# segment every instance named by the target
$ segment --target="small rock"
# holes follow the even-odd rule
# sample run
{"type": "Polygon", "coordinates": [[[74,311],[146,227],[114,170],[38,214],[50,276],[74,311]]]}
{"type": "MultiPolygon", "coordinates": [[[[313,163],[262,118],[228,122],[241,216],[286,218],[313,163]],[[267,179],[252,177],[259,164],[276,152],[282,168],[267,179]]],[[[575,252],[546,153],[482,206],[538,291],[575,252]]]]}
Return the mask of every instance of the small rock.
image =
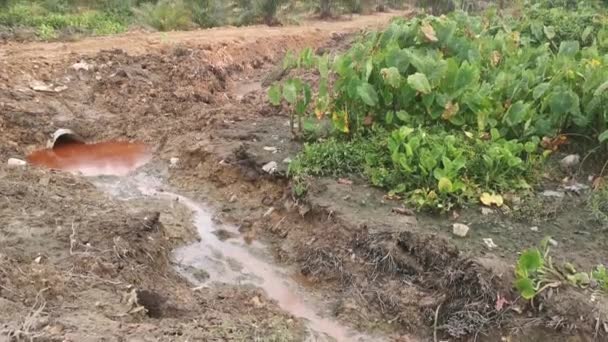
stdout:
{"type": "Polygon", "coordinates": [[[482,207],[481,210],[482,215],[486,216],[494,214],[494,210],[493,210],[490,208],[486,207],[482,207]]]}
{"type": "Polygon", "coordinates": [[[454,223],[456,224],[453,224],[453,234],[459,237],[465,237],[467,236],[470,229],[467,225],[458,223],[454,223]]]}
{"type": "Polygon", "coordinates": [[[25,161],[15,158],[9,158],[7,162],[7,165],[10,166],[25,166],[27,163],[25,161]]]}
{"type": "Polygon", "coordinates": [[[272,215],[272,213],[276,210],[274,209],[276,208],[272,207],[270,208],[264,213],[263,217],[266,218],[272,215]]]}
{"type": "Polygon", "coordinates": [[[39,185],[44,186],[48,186],[50,182],[50,177],[46,176],[45,177],[41,177],[39,181],[39,185]]]}
{"type": "Polygon", "coordinates": [[[179,158],[175,157],[172,157],[170,160],[170,165],[173,167],[177,166],[177,165],[179,162],[179,158]]]}
{"type": "Polygon", "coordinates": [[[535,226],[531,227],[530,230],[534,232],[538,232],[539,231],[539,227],[535,226]]]}
{"type": "Polygon", "coordinates": [[[542,196],[547,197],[563,198],[565,195],[565,193],[563,192],[548,190],[546,190],[542,192],[542,196]]]}
{"type": "Polygon", "coordinates": [[[267,146],[263,147],[264,150],[272,153],[276,153],[278,152],[278,148],[270,146],[267,146]]]}
{"type": "Polygon", "coordinates": [[[40,264],[44,261],[45,257],[41,255],[37,256],[34,260],[35,263],[40,264]]]}
{"type": "Polygon", "coordinates": [[[557,247],[558,246],[558,242],[557,241],[553,239],[549,239],[548,243],[554,247],[557,247]]]}
{"type": "Polygon", "coordinates": [[[274,174],[276,171],[278,166],[276,162],[275,161],[271,161],[263,166],[262,169],[269,174],[274,174]]]}
{"type": "Polygon", "coordinates": [[[254,306],[254,307],[259,308],[264,306],[259,297],[258,296],[254,296],[251,301],[254,306]]]}
{"type": "Polygon", "coordinates": [[[232,195],[229,200],[229,203],[235,203],[237,200],[238,199],[236,195],[232,195]]]}
{"type": "Polygon", "coordinates": [[[494,248],[498,247],[493,241],[493,239],[489,238],[484,238],[483,241],[486,246],[490,249],[494,249],[494,248]]]}
{"type": "Polygon", "coordinates": [[[283,162],[283,163],[288,164],[292,162],[292,159],[288,157],[284,159],[283,162]]]}
{"type": "Polygon", "coordinates": [[[577,154],[571,154],[573,155],[569,155],[564,158],[559,162],[561,167],[565,170],[569,170],[576,166],[580,163],[580,156],[577,154]]]}
{"type": "Polygon", "coordinates": [[[82,70],[88,71],[91,67],[91,65],[86,62],[82,61],[72,65],[71,68],[77,71],[82,70]]]}
{"type": "Polygon", "coordinates": [[[590,189],[588,188],[590,187],[586,185],[581,183],[575,183],[570,185],[564,186],[564,189],[567,191],[572,192],[576,194],[580,194],[582,191],[590,189]]]}
{"type": "Polygon", "coordinates": [[[400,215],[411,216],[415,216],[415,213],[410,209],[405,208],[401,207],[394,207],[396,208],[392,208],[392,212],[393,212],[400,215]]]}

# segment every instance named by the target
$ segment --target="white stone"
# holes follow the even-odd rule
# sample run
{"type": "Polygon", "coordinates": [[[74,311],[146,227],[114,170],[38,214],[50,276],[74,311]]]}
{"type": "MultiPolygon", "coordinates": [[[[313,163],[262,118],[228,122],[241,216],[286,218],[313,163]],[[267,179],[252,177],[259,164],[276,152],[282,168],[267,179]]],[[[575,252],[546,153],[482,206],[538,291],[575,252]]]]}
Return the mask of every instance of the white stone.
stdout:
{"type": "Polygon", "coordinates": [[[26,161],[21,160],[16,158],[9,158],[7,164],[9,166],[24,166],[27,164],[26,161]]]}
{"type": "Polygon", "coordinates": [[[467,236],[470,229],[467,225],[458,223],[454,223],[456,224],[453,224],[453,234],[460,237],[465,237],[467,236]]]}
{"type": "Polygon", "coordinates": [[[263,171],[264,171],[270,174],[274,174],[276,171],[278,166],[276,162],[274,161],[272,161],[266,164],[262,167],[263,171]]]}

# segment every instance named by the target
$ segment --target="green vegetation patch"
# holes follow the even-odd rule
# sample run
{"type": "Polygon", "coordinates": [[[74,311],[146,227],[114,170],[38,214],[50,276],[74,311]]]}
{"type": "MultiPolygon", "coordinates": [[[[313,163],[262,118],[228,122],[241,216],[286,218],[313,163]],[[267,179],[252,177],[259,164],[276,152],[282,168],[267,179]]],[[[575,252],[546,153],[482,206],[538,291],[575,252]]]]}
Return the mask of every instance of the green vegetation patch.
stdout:
{"type": "Polygon", "coordinates": [[[327,140],[305,150],[292,174],[309,172],[315,175],[334,175],[341,166],[367,176],[373,184],[380,186],[421,208],[447,209],[477,200],[480,196],[527,189],[534,185],[539,168],[552,150],[542,148],[541,139],[567,133],[586,136],[600,144],[608,139],[608,38],[605,16],[584,11],[559,12],[558,19],[553,19],[554,11],[536,7],[519,18],[503,18],[494,12],[479,17],[457,12],[446,17],[422,16],[409,20],[397,19],[385,31],[368,33],[345,53],[334,58],[314,55],[307,49],[296,58],[290,55],[285,64],[318,72],[320,79],[314,86],[296,77],[276,84],[269,91],[270,102],[275,105],[287,104],[298,118],[314,113],[318,119],[332,121],[335,139],[350,141],[342,147],[349,149],[348,153],[337,152],[335,140],[327,140]],[[581,15],[585,28],[559,33],[551,22],[581,15]],[[366,144],[373,139],[371,158],[352,157],[363,153],[352,149],[366,144]],[[536,18],[541,11],[550,18],[545,21],[536,18]],[[325,159],[334,160],[330,166],[325,159]],[[330,158],[328,151],[336,151],[330,158]]]}

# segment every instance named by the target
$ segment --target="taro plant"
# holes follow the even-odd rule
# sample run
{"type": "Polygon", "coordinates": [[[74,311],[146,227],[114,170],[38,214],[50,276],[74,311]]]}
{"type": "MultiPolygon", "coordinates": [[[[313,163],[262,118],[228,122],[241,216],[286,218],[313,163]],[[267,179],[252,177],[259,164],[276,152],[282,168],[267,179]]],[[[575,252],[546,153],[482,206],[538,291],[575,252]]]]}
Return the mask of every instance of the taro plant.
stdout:
{"type": "Polygon", "coordinates": [[[546,237],[542,241],[539,248],[532,248],[527,250],[522,253],[515,267],[515,279],[514,286],[524,299],[531,300],[548,288],[556,288],[564,285],[568,285],[580,288],[588,288],[604,292],[608,291],[608,274],[604,265],[600,265],[590,272],[578,272],[571,263],[566,263],[559,269],[553,265],[550,255],[550,249],[549,245],[550,237],[546,237]]]}

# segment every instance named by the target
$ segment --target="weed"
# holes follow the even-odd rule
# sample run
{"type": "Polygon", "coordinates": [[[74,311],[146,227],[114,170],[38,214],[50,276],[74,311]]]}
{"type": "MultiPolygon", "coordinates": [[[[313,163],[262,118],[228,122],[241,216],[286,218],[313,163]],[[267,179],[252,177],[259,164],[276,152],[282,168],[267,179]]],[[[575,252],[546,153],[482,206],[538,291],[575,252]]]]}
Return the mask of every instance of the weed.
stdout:
{"type": "Polygon", "coordinates": [[[603,186],[593,192],[589,198],[587,202],[587,208],[598,221],[608,227],[608,186],[603,186]]]}
{"type": "Polygon", "coordinates": [[[604,265],[600,265],[590,272],[578,272],[572,264],[565,262],[561,268],[556,267],[553,263],[550,254],[550,249],[549,245],[550,237],[546,237],[541,243],[539,248],[528,249],[522,253],[516,265],[515,272],[515,281],[514,286],[524,299],[531,300],[548,288],[555,288],[568,285],[580,288],[590,288],[608,293],[608,274],[604,265]]]}
{"type": "MultiPolygon", "coordinates": [[[[589,136],[602,142],[608,140],[608,82],[608,61],[603,53],[608,50],[608,30],[604,39],[604,17],[585,10],[566,15],[577,17],[577,26],[591,24],[587,29],[558,32],[548,24],[557,16],[563,20],[566,10],[554,13],[535,6],[519,18],[503,18],[491,12],[483,17],[457,13],[444,17],[422,16],[409,20],[396,20],[385,31],[368,33],[345,53],[332,60],[312,55],[309,49],[286,59],[286,64],[306,70],[314,70],[321,76],[316,87],[296,77],[274,86],[269,91],[270,102],[279,106],[283,98],[301,123],[302,117],[314,113],[319,120],[329,116],[339,137],[356,140],[379,128],[386,132],[382,144],[388,149],[389,163],[381,163],[374,167],[364,164],[359,169],[365,168],[373,183],[405,198],[420,208],[435,207],[444,210],[470,202],[481,195],[512,190],[527,190],[534,184],[538,168],[551,152],[541,150],[540,139],[566,133],[589,136]],[[544,21],[536,18],[539,12],[550,17],[544,21]]],[[[311,170],[328,167],[315,158],[303,158],[311,170]]]]}
{"type": "Polygon", "coordinates": [[[135,14],[139,21],[160,31],[167,31],[189,29],[192,25],[192,13],[182,0],[173,1],[169,0],[161,0],[155,4],[146,3],[135,10],[135,14]]]}

